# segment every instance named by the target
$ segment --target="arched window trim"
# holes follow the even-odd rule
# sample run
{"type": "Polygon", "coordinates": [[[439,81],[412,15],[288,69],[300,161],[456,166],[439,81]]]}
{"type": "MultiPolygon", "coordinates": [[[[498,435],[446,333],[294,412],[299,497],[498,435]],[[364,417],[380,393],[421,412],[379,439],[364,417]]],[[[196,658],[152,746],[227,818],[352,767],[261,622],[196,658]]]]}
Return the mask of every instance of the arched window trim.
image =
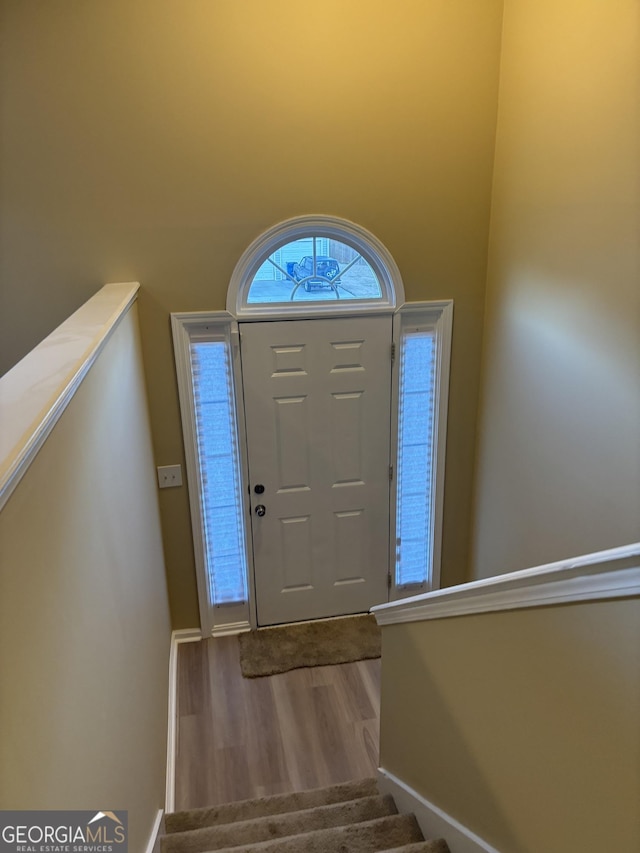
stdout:
{"type": "Polygon", "coordinates": [[[227,311],[240,320],[283,319],[289,317],[307,317],[333,315],[351,315],[359,313],[389,313],[404,303],[404,289],[400,272],[393,258],[384,245],[372,234],[362,227],[346,219],[324,215],[309,215],[294,218],[281,222],[259,235],[247,248],[237,263],[230,281],[227,297],[227,311]],[[249,289],[259,268],[274,251],[291,241],[310,237],[329,237],[340,241],[354,248],[370,264],[379,280],[382,294],[378,299],[360,299],[292,302],[287,304],[257,303],[246,303],[249,289]]]}

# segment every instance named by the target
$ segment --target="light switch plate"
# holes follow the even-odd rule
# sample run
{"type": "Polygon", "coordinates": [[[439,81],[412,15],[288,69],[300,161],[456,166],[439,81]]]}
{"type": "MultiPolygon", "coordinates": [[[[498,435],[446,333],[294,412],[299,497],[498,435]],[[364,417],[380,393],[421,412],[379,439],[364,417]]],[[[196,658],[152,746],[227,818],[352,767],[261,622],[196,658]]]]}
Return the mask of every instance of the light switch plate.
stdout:
{"type": "Polygon", "coordinates": [[[169,465],[165,466],[158,466],[157,471],[159,487],[161,489],[182,486],[182,473],[180,465],[169,465]]]}

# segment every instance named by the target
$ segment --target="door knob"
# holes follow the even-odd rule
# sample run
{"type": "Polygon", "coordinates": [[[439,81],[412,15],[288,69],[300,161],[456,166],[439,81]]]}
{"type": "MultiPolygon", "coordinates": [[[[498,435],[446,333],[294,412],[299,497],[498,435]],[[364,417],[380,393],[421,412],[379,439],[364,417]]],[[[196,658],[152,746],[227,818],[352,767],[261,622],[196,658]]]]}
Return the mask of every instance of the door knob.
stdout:
{"type": "Polygon", "coordinates": [[[263,517],[266,513],[266,508],[264,505],[260,504],[255,507],[255,512],[259,517],[263,517]]]}

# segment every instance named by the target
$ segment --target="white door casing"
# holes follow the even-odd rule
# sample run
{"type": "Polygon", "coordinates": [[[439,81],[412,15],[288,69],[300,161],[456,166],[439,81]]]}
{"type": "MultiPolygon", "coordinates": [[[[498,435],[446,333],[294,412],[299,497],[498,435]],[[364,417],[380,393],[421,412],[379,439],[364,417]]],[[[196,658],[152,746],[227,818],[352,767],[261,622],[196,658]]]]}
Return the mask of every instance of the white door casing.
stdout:
{"type": "Polygon", "coordinates": [[[339,600],[339,612],[360,612],[379,602],[438,587],[443,508],[445,442],[453,302],[405,303],[402,278],[393,257],[375,236],[357,224],[331,216],[307,214],[275,225],[256,238],[238,260],[227,293],[228,311],[176,313],[171,316],[183,431],[202,632],[204,636],[234,633],[276,620],[261,611],[256,620],[256,585],[274,579],[280,602],[301,601],[301,610],[289,608],[286,619],[299,620],[337,611],[322,598],[339,600]],[[308,253],[311,240],[313,253],[329,251],[341,266],[342,279],[338,286],[305,294],[286,261],[308,253]],[[292,363],[267,372],[266,362],[256,355],[256,374],[244,385],[238,322],[244,327],[244,346],[260,327],[283,331],[287,319],[291,337],[266,342],[269,358],[292,363]],[[414,473],[411,422],[432,444],[432,457],[425,469],[424,519],[415,482],[405,482],[406,470],[414,473]],[[430,370],[434,383],[429,419],[414,417],[415,405],[404,406],[405,393],[424,395],[424,389],[404,384],[407,376],[419,376],[430,370]],[[345,323],[337,334],[326,338],[340,356],[355,352],[360,341],[363,360],[331,364],[326,352],[317,358],[321,321],[345,323]],[[200,343],[216,342],[218,372],[199,369],[200,343]],[[389,358],[390,331],[358,325],[369,320],[392,321],[398,356],[393,367],[389,358]],[[270,469],[259,467],[269,454],[278,462],[283,488],[272,489],[270,469]],[[289,288],[265,286],[264,269],[279,271],[270,278],[289,281],[289,288]],[[220,453],[220,422],[214,410],[225,410],[227,443],[220,453]],[[300,346],[313,370],[293,366],[294,348],[300,346]],[[320,494],[324,482],[325,497],[309,510],[309,493],[320,494]],[[320,406],[316,398],[316,382],[331,405],[320,406]],[[380,288],[361,278],[369,265],[380,288]],[[421,588],[416,587],[420,559],[426,560],[421,588]],[[290,448],[281,459],[268,450],[277,446],[290,448]],[[262,482],[266,489],[261,499],[249,488],[262,482]],[[415,341],[434,335],[431,351],[415,341]],[[405,343],[411,336],[413,357],[405,359],[405,343]],[[408,555],[405,543],[426,542],[408,555]],[[387,498],[369,503],[369,489],[387,498]],[[260,518],[252,511],[262,502],[267,514],[260,518]],[[214,461],[225,456],[227,463],[221,485],[221,465],[214,461]],[[244,424],[243,386],[250,424],[244,424]],[[317,379],[324,358],[327,379],[317,379]],[[332,443],[327,436],[332,430],[343,438],[332,443]],[[366,263],[355,269],[354,252],[366,263]],[[380,568],[371,578],[365,569],[376,565],[380,568]],[[268,536],[269,525],[280,531],[278,536],[268,536]],[[311,573],[319,565],[329,566],[328,571],[311,573]],[[389,483],[389,461],[394,467],[394,479],[389,483]],[[225,347],[225,365],[220,359],[219,346],[225,347]],[[360,434],[352,426],[360,419],[363,425],[360,434]],[[416,522],[408,532],[402,519],[416,522]],[[369,465],[380,459],[375,475],[369,465]],[[305,599],[317,601],[305,611],[305,599]],[[389,593],[386,586],[387,571],[392,583],[389,593]],[[306,552],[307,563],[294,556],[306,552]],[[304,462],[309,475],[299,476],[304,462]],[[251,473],[246,451],[251,448],[251,473]],[[277,255],[288,246],[289,256],[277,255]],[[308,445],[300,438],[305,429],[308,445]]]}
{"type": "MultiPolygon", "coordinates": [[[[251,507],[242,397],[242,374],[237,321],[227,312],[191,312],[171,315],[185,451],[202,631],[204,636],[234,633],[256,626],[255,587],[251,533],[251,507]],[[229,509],[237,514],[235,524],[246,534],[247,583],[248,599],[235,599],[235,604],[216,604],[211,581],[219,551],[215,539],[211,539],[210,520],[205,510],[205,486],[200,465],[198,446],[205,436],[199,436],[196,426],[196,411],[201,401],[198,382],[194,376],[190,350],[193,343],[208,340],[225,342],[229,354],[230,374],[228,387],[219,389],[220,393],[230,393],[230,409],[235,412],[237,433],[239,501],[229,509]]],[[[403,329],[432,329],[436,337],[435,399],[434,468],[427,508],[431,521],[433,549],[428,567],[427,589],[439,587],[440,545],[442,527],[446,424],[453,309],[451,300],[438,302],[408,303],[399,308],[394,319],[394,337],[397,354],[392,370],[391,421],[391,462],[395,463],[398,450],[398,413],[402,407],[398,384],[403,348],[403,329]]],[[[393,568],[396,552],[396,513],[398,480],[394,469],[389,498],[390,519],[385,515],[384,528],[389,522],[392,539],[389,555],[389,567],[393,568]]],[[[403,588],[396,572],[392,572],[391,599],[416,593],[411,586],[403,588]]],[[[368,317],[375,319],[381,316],[353,312],[344,322],[355,322],[368,317]]],[[[301,321],[288,321],[293,332],[301,321]]],[[[385,356],[383,371],[389,366],[385,356]]],[[[296,333],[296,344],[303,339],[296,333]]],[[[351,342],[357,338],[348,334],[351,342]]]]}
{"type": "Polygon", "coordinates": [[[240,323],[241,347],[258,624],[265,625],[365,611],[388,598],[390,385],[392,317],[378,315],[344,318],[240,323]],[[264,492],[257,494],[254,487],[264,485],[264,492]],[[266,510],[263,516],[255,511],[260,505],[266,510]]]}

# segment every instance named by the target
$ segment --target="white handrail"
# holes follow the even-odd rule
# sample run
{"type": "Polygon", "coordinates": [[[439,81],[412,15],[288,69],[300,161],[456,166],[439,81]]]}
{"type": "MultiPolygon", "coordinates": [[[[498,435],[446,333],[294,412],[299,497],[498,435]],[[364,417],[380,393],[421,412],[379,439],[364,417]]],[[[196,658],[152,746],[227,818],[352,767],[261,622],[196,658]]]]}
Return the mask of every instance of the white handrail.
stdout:
{"type": "Polygon", "coordinates": [[[640,542],[628,545],[594,553],[435,591],[374,607],[371,611],[380,625],[429,620],[487,612],[554,605],[581,601],[640,596],[640,542]]]}
{"type": "Polygon", "coordinates": [[[1,510],[72,397],[106,342],[134,301],[140,286],[137,282],[107,284],[58,327],[0,379],[0,508],[1,510]]]}

